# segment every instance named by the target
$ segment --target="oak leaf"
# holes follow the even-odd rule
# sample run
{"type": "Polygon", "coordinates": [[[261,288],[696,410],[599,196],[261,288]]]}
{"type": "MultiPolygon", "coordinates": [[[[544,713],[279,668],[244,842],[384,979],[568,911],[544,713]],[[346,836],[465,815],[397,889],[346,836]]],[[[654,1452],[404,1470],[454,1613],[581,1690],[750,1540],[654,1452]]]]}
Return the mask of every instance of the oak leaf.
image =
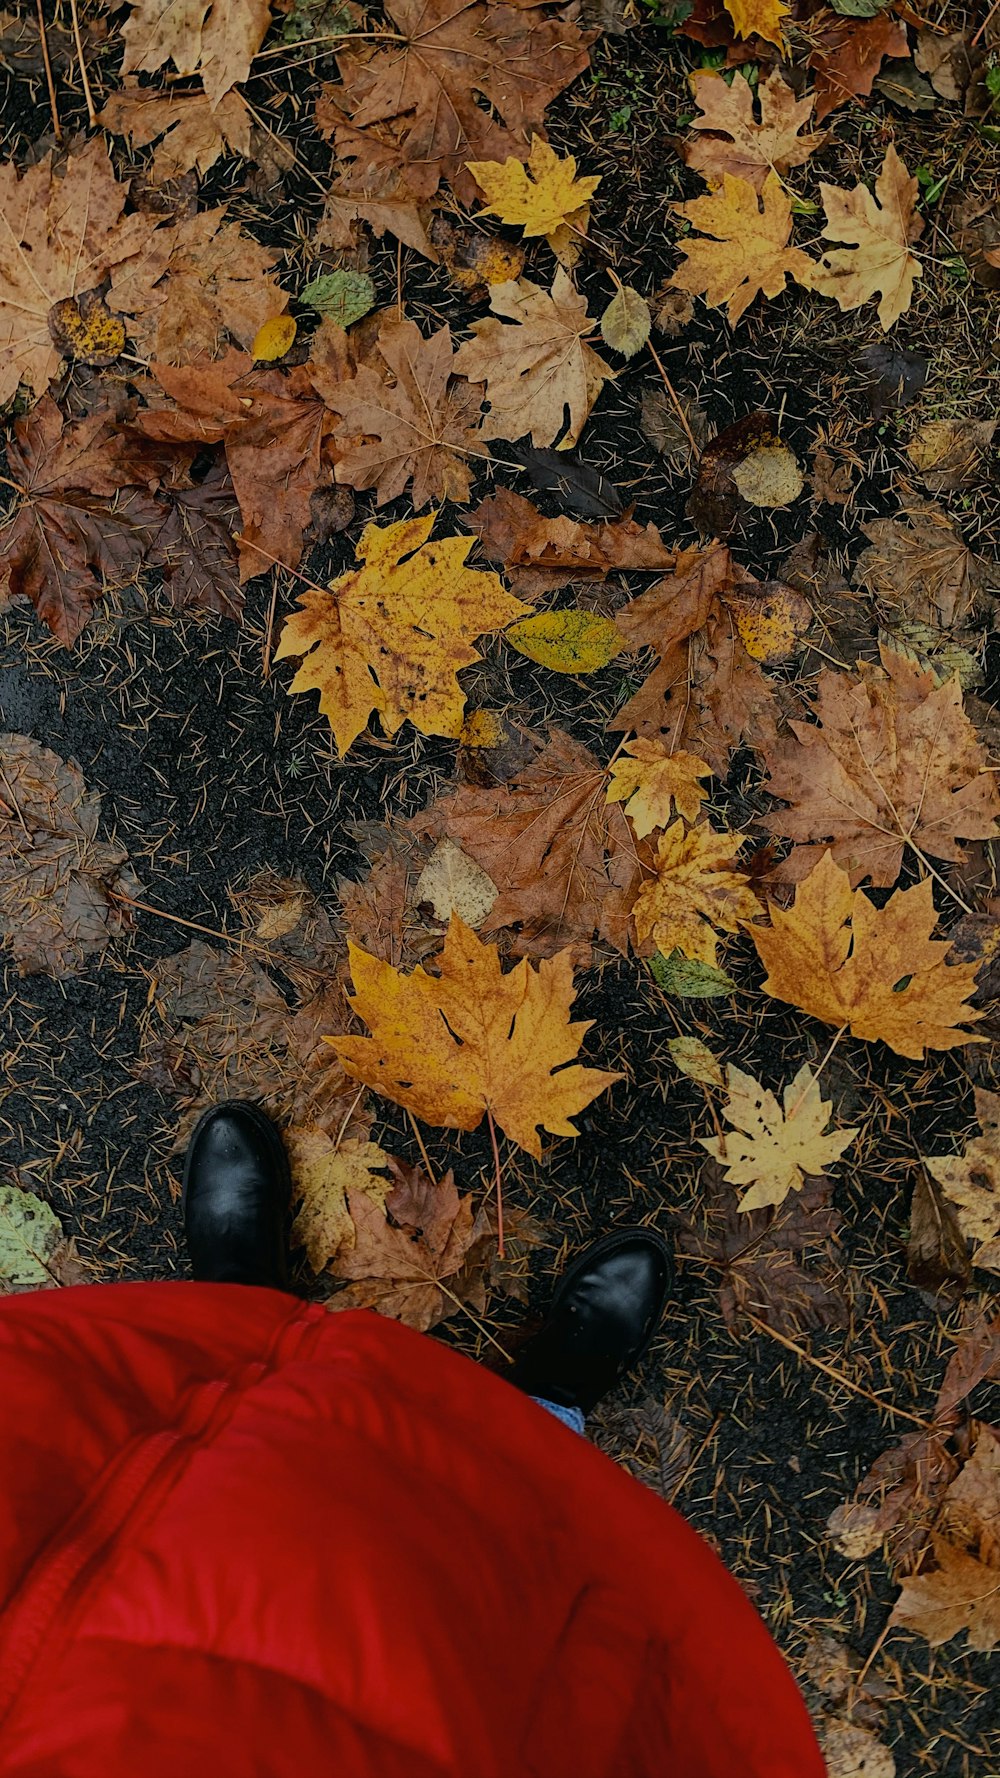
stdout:
{"type": "Polygon", "coordinates": [[[384,321],[378,335],[378,351],[394,381],[388,384],[369,362],[328,396],[329,402],[342,417],[335,436],[340,453],[336,466],[336,479],[357,489],[376,488],[378,506],[396,498],[411,480],[413,506],[419,510],[431,500],[469,500],[473,474],[469,458],[486,457],[476,428],[482,405],[482,390],[476,383],[463,383],[453,374],[458,366],[447,324],[425,341],[412,320],[384,321]]]}
{"type": "Polygon", "coordinates": [[[810,23],[811,52],[807,61],[815,76],[816,121],[821,122],[833,111],[850,100],[863,98],[871,93],[884,58],[908,58],[910,51],[905,24],[888,10],[880,10],[874,18],[840,17],[825,11],[810,23]]]}
{"type": "Polygon", "coordinates": [[[834,298],[845,312],[859,307],[879,293],[878,316],[886,332],[911,305],[914,282],[923,275],[920,263],[909,244],[922,233],[923,221],[916,213],[917,178],[911,178],[891,143],[875,183],[875,195],[862,183],[847,191],[821,182],[820,190],[826,213],[825,236],[848,246],[827,251],[801,280],[822,295],[834,298]]]}
{"type": "Polygon", "coordinates": [[[858,1127],[835,1132],[826,1130],[832,1103],[822,1100],[817,1077],[806,1063],[785,1088],[782,1107],[773,1093],[732,1063],[728,1068],[728,1102],[723,1111],[729,1128],[723,1136],[698,1139],[724,1169],[727,1182],[748,1187],[738,1202],[744,1213],[782,1204],[790,1191],[802,1191],[806,1175],[821,1176],[859,1134],[858,1127]]]}
{"type": "Polygon", "coordinates": [[[683,820],[676,821],[660,836],[654,863],[656,876],[643,884],[632,910],[637,940],[641,944],[650,936],[664,957],[679,949],[685,955],[715,968],[717,961],[717,941],[713,926],[732,934],[761,912],[760,902],[744,876],[727,867],[746,839],[745,834],[717,833],[706,824],[686,830],[683,820]]]}
{"type": "Polygon", "coordinates": [[[514,621],[529,609],[506,593],[497,575],[464,567],[473,539],[455,536],[428,542],[437,513],[424,518],[403,520],[387,527],[367,526],[356,549],[359,566],[339,577],[328,590],[310,589],[300,596],[298,611],[286,620],[275,659],[304,657],[291,686],[292,693],[318,689],[320,711],[328,717],[342,756],[365,727],[371,714],[377,711],[386,734],[393,736],[407,718],[424,734],[459,735],[465,701],[456,673],[481,658],[470,645],[473,638],[514,621]]]}
{"type": "Polygon", "coordinates": [[[577,161],[570,155],[561,159],[544,139],[534,137],[526,165],[514,155],[502,163],[494,161],[468,163],[468,168],[487,201],[483,215],[493,215],[506,225],[522,227],[525,238],[544,236],[557,257],[565,264],[572,265],[579,256],[581,236],[586,234],[589,218],[589,203],[601,181],[599,176],[576,178],[577,161]]]}
{"type": "Polygon", "coordinates": [[[141,215],[122,216],[129,186],[117,184],[104,142],[95,138],[57,172],[51,153],[19,176],[13,162],[0,163],[0,227],[4,242],[0,264],[0,407],[7,405],[22,384],[39,397],[62,368],[63,358],[50,333],[49,314],[55,304],[97,288],[113,268],[134,260],[155,229],[157,220],[141,215]]]}
{"type": "Polygon", "coordinates": [[[496,947],[484,944],[453,915],[440,959],[440,976],[430,977],[419,967],[408,977],[352,946],[349,953],[355,990],[350,1007],[370,1026],[371,1038],[332,1038],[332,1044],[346,1072],[435,1126],[473,1130],[487,1113],[518,1146],[540,1159],[539,1126],[557,1137],[577,1134],[571,1118],[622,1076],[582,1066],[574,1060],[591,1022],[570,1023],[574,973],[567,950],[540,962],[536,971],[525,958],[504,976],[496,947]]]}
{"type": "Polygon", "coordinates": [[[781,0],[724,0],[725,9],[731,17],[736,35],[745,38],[756,35],[782,49],[782,20],[790,14],[790,7],[781,0]]]}
{"type": "Polygon", "coordinates": [[[131,10],[122,30],[125,47],[122,74],[154,73],[171,60],[179,75],[199,74],[213,109],[231,88],[245,80],[270,23],[270,0],[203,0],[196,6],[179,6],[172,0],[132,0],[131,10]]]}
{"type": "Polygon", "coordinates": [[[696,823],[706,793],[698,780],[711,775],[711,767],[701,758],[682,749],[671,753],[661,741],[638,738],[625,744],[621,754],[611,764],[611,782],[607,794],[608,803],[623,803],[636,836],[642,839],[655,829],[666,827],[670,819],[672,805],[687,822],[696,823]]]}
{"type": "Polygon", "coordinates": [[[776,174],[768,172],[759,194],[748,181],[723,172],[721,189],[674,206],[676,212],[709,239],[689,238],[679,243],[687,258],[670,279],[672,285],[693,295],[703,295],[710,307],[726,306],[730,323],[735,325],[758,294],[774,298],[784,290],[787,276],[808,284],[815,265],[803,251],[791,244],[791,201],[776,174]]]}
{"type": "Polygon", "coordinates": [[[342,1246],[331,1269],[334,1276],[351,1282],[326,1301],[331,1311],[368,1307],[424,1333],[465,1306],[481,1314],[486,1300],[486,1268],[495,1237],[485,1212],[474,1214],[472,1196],[459,1197],[451,1170],[434,1185],[421,1174],[409,1175],[396,1166],[397,1182],[382,1208],[365,1192],[352,1191],[347,1195],[355,1241],[342,1246]],[[392,1224],[387,1220],[386,1209],[394,1216],[392,1224]]]}
{"type": "Polygon", "coordinates": [[[277,257],[244,234],[237,222],[225,222],[225,205],[160,226],[128,261],[113,267],[108,307],[129,317],[128,327],[142,358],[182,366],[223,355],[228,335],[249,349],[262,324],[285,309],[289,298],[271,274],[277,257]]]}
{"type": "Polygon", "coordinates": [[[963,1156],[922,1156],[923,1163],[954,1208],[961,1235],[974,1244],[971,1263],[1000,1273],[1000,1095],[978,1088],[975,1092],[976,1115],[982,1132],[967,1143],[963,1156]]]}
{"type": "Polygon", "coordinates": [[[770,832],[800,842],[781,873],[793,881],[810,868],[819,847],[829,847],[835,860],[849,871],[853,885],[866,875],[877,888],[896,883],[907,845],[936,857],[959,862],[965,855],[956,838],[985,839],[996,837],[1000,798],[984,752],[964,709],[958,677],[938,685],[936,675],[908,657],[882,647],[882,667],[861,663],[856,675],[824,670],[817,681],[816,723],[791,722],[795,738],[768,743],[763,750],[771,773],[769,791],[793,806],[766,818],[770,832]]]}
{"type": "Polygon", "coordinates": [[[535,446],[549,446],[559,437],[559,450],[574,446],[604,382],[615,375],[584,339],[595,324],[587,312],[586,299],[577,293],[563,268],[558,268],[550,294],[526,279],[492,287],[490,295],[494,316],[507,320],[489,318],[471,323],[476,338],[463,344],[454,358],[454,370],[474,383],[485,381],[489,408],[482,427],[483,438],[516,440],[529,433],[535,446]]]}
{"type": "Polygon", "coordinates": [[[513,948],[545,955],[572,943],[579,960],[587,961],[595,932],[622,951],[628,948],[629,916],[641,879],[644,858],[620,809],[605,804],[606,772],[600,761],[581,744],[555,729],[544,748],[535,747],[533,757],[502,784],[461,785],[429,806],[413,823],[417,833],[450,837],[485,870],[500,892],[483,929],[489,933],[514,926],[513,948]]]}
{"type": "Polygon", "coordinates": [[[982,1015],[967,1003],[975,988],[976,964],[946,964],[950,943],[931,938],[936,919],[930,878],[893,896],[880,910],[860,890],[852,893],[849,876],[827,851],[797,889],[793,906],[785,911],[771,904],[771,928],[750,927],[750,934],[768,974],[763,991],[829,1024],[849,1028],[855,1036],[870,1041],[883,1040],[898,1054],[920,1060],[926,1049],[947,1049],[976,1040],[958,1027],[961,1021],[973,1022],[982,1015]]]}
{"type": "Polygon", "coordinates": [[[499,487],[466,520],[477,532],[486,558],[505,567],[515,595],[530,600],[572,582],[602,580],[613,569],[660,571],[673,567],[677,554],[666,546],[653,523],[643,527],[631,519],[600,523],[577,521],[565,516],[545,518],[529,500],[507,488],[499,487]]]}
{"type": "Polygon", "coordinates": [[[62,980],[82,971],[128,924],[128,911],[113,901],[115,888],[137,889],[122,847],[98,838],[102,798],[86,787],[81,769],[23,734],[0,735],[0,934],[23,974],[45,973],[62,980]]]}
{"type": "Polygon", "coordinates": [[[800,134],[810,118],[814,104],[812,94],[798,100],[776,69],[755,89],[760,108],[760,122],[754,114],[755,90],[738,70],[729,84],[716,72],[701,71],[692,76],[695,98],[702,114],[693,120],[692,129],[704,133],[685,143],[683,152],[686,162],[710,182],[719,182],[726,173],[742,179],[761,192],[769,171],[781,175],[802,164],[829,138],[827,132],[800,134]]]}
{"type": "Polygon", "coordinates": [[[540,8],[474,0],[457,10],[450,0],[389,0],[386,11],[402,42],[347,49],[338,56],[348,123],[335,132],[339,159],[360,158],[363,170],[374,163],[404,170],[410,196],[421,202],[433,197],[442,179],[451,184],[460,202],[471,203],[476,187],[466,165],[470,160],[501,161],[512,155],[527,157],[532,132],[540,132],[546,107],[588,64],[588,39],[565,15],[545,15],[540,8]]]}
{"type": "Polygon", "coordinates": [[[969,1649],[989,1653],[1000,1641],[1000,1567],[986,1564],[942,1536],[933,1540],[933,1552],[937,1566],[933,1572],[923,1571],[905,1578],[889,1624],[915,1630],[934,1648],[965,1630],[969,1649]]]}
{"type": "Polygon", "coordinates": [[[251,115],[242,95],[231,90],[213,107],[206,93],[162,93],[127,81],[123,90],[109,94],[96,122],[114,133],[127,136],[133,150],[158,142],[148,174],[155,185],[178,179],[195,168],[203,176],[225,152],[249,156],[251,148],[251,115]]]}

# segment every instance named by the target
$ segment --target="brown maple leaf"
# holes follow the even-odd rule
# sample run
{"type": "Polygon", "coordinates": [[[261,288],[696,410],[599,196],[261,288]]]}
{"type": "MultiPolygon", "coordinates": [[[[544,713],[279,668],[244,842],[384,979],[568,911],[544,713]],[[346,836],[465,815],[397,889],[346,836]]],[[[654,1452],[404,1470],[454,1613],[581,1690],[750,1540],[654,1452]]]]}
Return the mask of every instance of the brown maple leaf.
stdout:
{"type": "Polygon", "coordinates": [[[450,0],[389,0],[386,11],[402,41],[351,48],[337,57],[352,128],[336,138],[339,158],[361,155],[368,166],[379,161],[404,168],[410,192],[417,200],[431,199],[443,179],[451,184],[461,202],[471,205],[477,188],[465,162],[528,157],[532,133],[541,135],[545,108],[588,65],[587,44],[590,40],[565,15],[546,16],[538,5],[487,4],[480,0],[457,6],[450,0]]]}
{"type": "Polygon", "coordinates": [[[368,1307],[423,1332],[467,1307],[481,1315],[486,1303],[486,1267],[495,1242],[492,1227],[484,1210],[475,1215],[471,1196],[459,1197],[451,1170],[434,1185],[416,1168],[407,1173],[395,1165],[397,1182],[381,1209],[365,1192],[348,1191],[348,1201],[355,1239],[340,1249],[330,1269],[334,1276],[351,1282],[326,1301],[331,1311],[368,1307]]]}
{"type": "Polygon", "coordinates": [[[209,100],[214,108],[231,88],[245,80],[270,23],[270,0],[209,0],[194,7],[177,6],[173,0],[134,0],[122,30],[125,47],[123,74],[154,73],[171,60],[180,75],[200,74],[209,100]]]}
{"type": "Polygon", "coordinates": [[[248,349],[263,323],[286,308],[288,296],[270,274],[276,263],[275,255],[246,236],[236,222],[225,222],[225,205],[161,225],[129,260],[112,268],[112,287],[107,300],[110,308],[129,317],[128,327],[142,358],[183,366],[222,355],[229,336],[248,349]]]}
{"type": "Polygon", "coordinates": [[[766,818],[771,833],[799,842],[780,872],[786,880],[800,880],[826,848],[849,873],[852,887],[866,875],[875,887],[891,887],[899,876],[905,849],[957,862],[966,856],[957,838],[995,838],[1000,798],[984,752],[964,711],[958,677],[943,683],[908,657],[882,648],[882,668],[862,663],[855,675],[826,670],[818,677],[814,724],[792,722],[795,739],[769,741],[763,749],[770,773],[769,791],[793,806],[766,818]]]}
{"type": "Polygon", "coordinates": [[[936,1568],[905,1579],[889,1624],[909,1628],[924,1636],[933,1648],[965,1630],[970,1650],[989,1652],[1000,1643],[1000,1565],[988,1565],[943,1537],[934,1537],[933,1548],[936,1568]]]}
{"type": "Polygon", "coordinates": [[[876,520],[861,527],[871,544],[859,557],[852,576],[856,585],[872,593],[893,622],[932,626],[950,633],[967,626],[986,585],[986,567],[968,548],[955,524],[944,509],[932,503],[912,502],[898,518],[876,520]]]}
{"type": "Polygon", "coordinates": [[[552,730],[547,745],[506,783],[483,787],[462,784],[436,801],[411,823],[417,834],[451,838],[486,872],[500,892],[482,930],[491,933],[513,926],[513,950],[532,955],[550,955],[567,944],[577,946],[577,959],[587,959],[595,932],[622,951],[627,950],[629,917],[642,876],[642,861],[650,858],[649,846],[635,840],[620,807],[606,804],[607,773],[595,756],[567,734],[552,730]]]}
{"type": "Polygon", "coordinates": [[[50,334],[49,314],[58,302],[96,289],[112,269],[134,261],[155,229],[157,220],[142,215],[122,216],[129,186],[117,184],[103,140],[94,140],[57,170],[51,153],[19,176],[13,161],[0,164],[0,230],[4,243],[0,260],[0,408],[12,399],[21,383],[39,397],[62,368],[62,354],[50,334]]]}
{"type": "Polygon", "coordinates": [[[761,117],[758,122],[754,109],[755,91],[738,70],[730,85],[715,71],[696,72],[692,77],[696,101],[702,114],[692,121],[692,129],[704,133],[684,143],[684,159],[710,183],[718,182],[725,172],[743,179],[760,192],[769,170],[780,175],[805,162],[828,139],[827,132],[800,135],[814,108],[812,94],[798,100],[776,69],[755,89],[761,117]]]}
{"type": "Polygon", "coordinates": [[[338,450],[336,480],[358,489],[376,487],[379,507],[397,497],[412,480],[412,504],[417,511],[433,500],[469,501],[475,459],[489,456],[480,441],[476,427],[482,407],[482,388],[455,377],[456,361],[447,324],[425,341],[412,320],[383,321],[378,338],[378,351],[393,380],[390,384],[371,364],[362,365],[355,376],[330,393],[330,403],[342,417],[336,435],[338,450]]]}
{"type": "Polygon", "coordinates": [[[739,1190],[725,1181],[723,1168],[713,1161],[702,1167],[699,1220],[679,1216],[679,1251],[706,1262],[719,1276],[720,1303],[727,1326],[737,1326],[742,1315],[750,1315],[780,1333],[794,1334],[807,1329],[847,1325],[849,1305],[844,1291],[838,1236],[842,1218],[831,1206],[833,1183],[826,1177],[808,1178],[801,1189],[776,1210],[770,1207],[746,1212],[739,1210],[739,1190]],[[803,1256],[812,1249],[815,1263],[806,1266],[803,1256]]]}
{"type": "Polygon", "coordinates": [[[8,470],[20,490],[20,502],[0,526],[3,575],[12,594],[25,594],[60,642],[69,647],[79,634],[108,583],[122,584],[133,577],[161,530],[167,514],[165,507],[146,491],[140,442],[125,435],[114,412],[104,409],[65,425],[55,403],[46,396],[31,415],[17,421],[7,447],[8,470]]]}
{"type": "Polygon", "coordinates": [[[190,487],[163,488],[160,496],[167,513],[146,555],[146,566],[160,571],[169,600],[177,610],[203,610],[238,619],[243,609],[235,537],[239,527],[239,511],[231,479],[224,462],[215,462],[201,481],[190,487]]]}
{"type": "Polygon", "coordinates": [[[810,40],[813,46],[807,62],[815,77],[816,121],[821,122],[834,110],[852,99],[860,99],[870,94],[884,58],[907,58],[910,54],[905,24],[883,9],[869,19],[842,16],[822,9],[810,23],[810,40]]]}
{"type": "Polygon", "coordinates": [[[0,735],[0,933],[23,974],[45,973],[61,980],[78,973],[129,924],[129,911],[112,900],[117,888],[133,892],[139,887],[127,866],[125,849],[97,838],[101,815],[101,796],[87,789],[81,769],[25,735],[0,735]]]}
{"type": "Polygon", "coordinates": [[[672,568],[677,557],[651,522],[644,528],[630,519],[595,524],[575,521],[563,515],[553,519],[544,517],[530,501],[505,487],[496,490],[466,521],[477,531],[486,559],[505,566],[514,594],[529,601],[570,583],[604,578],[613,569],[656,571],[672,568]]]}
{"type": "Polygon", "coordinates": [[[515,325],[491,317],[471,323],[475,338],[460,346],[452,368],[473,382],[486,382],[487,413],[482,426],[482,438],[516,440],[530,433],[534,446],[549,446],[559,439],[559,449],[569,449],[577,440],[605,380],[613,380],[615,374],[584,339],[596,324],[588,314],[586,299],[576,291],[563,267],[558,267],[550,294],[526,279],[495,286],[490,291],[493,314],[515,325]]]}
{"type": "Polygon", "coordinates": [[[178,178],[195,168],[203,176],[226,151],[249,157],[251,149],[251,114],[241,94],[229,91],[214,108],[206,93],[163,93],[126,80],[123,90],[109,94],[96,121],[103,127],[119,135],[126,135],[133,149],[159,142],[148,175],[157,185],[178,178]]]}

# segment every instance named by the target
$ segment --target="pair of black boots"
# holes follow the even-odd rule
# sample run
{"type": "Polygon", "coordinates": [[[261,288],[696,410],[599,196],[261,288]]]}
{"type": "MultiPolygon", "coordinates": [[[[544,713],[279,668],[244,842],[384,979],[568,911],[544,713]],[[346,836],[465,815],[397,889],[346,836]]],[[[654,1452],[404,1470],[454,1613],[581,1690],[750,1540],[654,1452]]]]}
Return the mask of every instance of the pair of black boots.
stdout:
{"type": "MultiPolygon", "coordinates": [[[[656,1330],[665,1307],[669,1280],[669,1253],[661,1235],[643,1228],[624,1228],[608,1235],[582,1252],[564,1274],[541,1330],[524,1345],[508,1379],[525,1393],[587,1414],[641,1358],[656,1330]]],[[[289,1165],[277,1127],[256,1105],[232,1100],[207,1111],[194,1130],[185,1160],[183,1194],[185,1231],[195,1279],[288,1289],[287,1219],[290,1199],[289,1165]]]]}

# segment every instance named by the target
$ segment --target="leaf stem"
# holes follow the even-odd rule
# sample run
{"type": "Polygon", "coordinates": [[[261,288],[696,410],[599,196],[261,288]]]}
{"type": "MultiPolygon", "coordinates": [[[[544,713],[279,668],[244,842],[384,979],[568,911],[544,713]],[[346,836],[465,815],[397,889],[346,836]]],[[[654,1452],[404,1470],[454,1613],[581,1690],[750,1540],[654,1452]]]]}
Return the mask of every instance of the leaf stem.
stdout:
{"type": "Polygon", "coordinates": [[[487,1106],[487,1118],[494,1159],[497,1208],[497,1223],[498,1255],[502,1260],[505,1256],[501,1166],[494,1121],[491,1108],[487,1106]]]}

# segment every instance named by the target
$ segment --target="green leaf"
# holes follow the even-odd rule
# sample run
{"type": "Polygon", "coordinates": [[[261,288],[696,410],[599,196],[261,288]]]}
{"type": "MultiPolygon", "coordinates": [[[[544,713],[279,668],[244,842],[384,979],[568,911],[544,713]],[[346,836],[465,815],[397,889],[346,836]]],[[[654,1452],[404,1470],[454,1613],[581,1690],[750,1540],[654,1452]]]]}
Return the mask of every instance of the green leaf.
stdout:
{"type": "Polygon", "coordinates": [[[34,1194],[14,1186],[0,1186],[0,1280],[9,1285],[27,1289],[48,1287],[55,1281],[47,1263],[64,1240],[63,1231],[51,1208],[34,1194]]]}
{"type": "Polygon", "coordinates": [[[868,19],[875,16],[889,5],[891,0],[830,0],[833,10],[843,16],[864,19],[868,19]]]}
{"type": "Polygon", "coordinates": [[[648,959],[648,966],[658,985],[667,992],[682,998],[713,998],[722,997],[735,990],[736,984],[725,972],[694,959],[687,958],[678,949],[667,957],[657,954],[648,959]]]}
{"type": "Polygon", "coordinates": [[[569,609],[540,615],[519,621],[504,632],[506,638],[517,650],[528,658],[555,671],[572,674],[589,673],[607,665],[626,645],[626,639],[611,620],[591,611],[569,609]]]}
{"type": "Polygon", "coordinates": [[[366,274],[343,269],[316,278],[302,288],[298,300],[346,329],[371,311],[375,304],[375,290],[371,279],[366,274]]]}
{"type": "Polygon", "coordinates": [[[680,1036],[669,1040],[667,1046],[672,1059],[679,1070],[698,1083],[723,1088],[725,1080],[721,1063],[708,1046],[700,1040],[690,1036],[680,1036]]]}
{"type": "Polygon", "coordinates": [[[644,298],[631,286],[621,286],[601,316],[600,329],[606,345],[628,358],[634,357],[648,339],[651,327],[650,310],[644,298]]]}

